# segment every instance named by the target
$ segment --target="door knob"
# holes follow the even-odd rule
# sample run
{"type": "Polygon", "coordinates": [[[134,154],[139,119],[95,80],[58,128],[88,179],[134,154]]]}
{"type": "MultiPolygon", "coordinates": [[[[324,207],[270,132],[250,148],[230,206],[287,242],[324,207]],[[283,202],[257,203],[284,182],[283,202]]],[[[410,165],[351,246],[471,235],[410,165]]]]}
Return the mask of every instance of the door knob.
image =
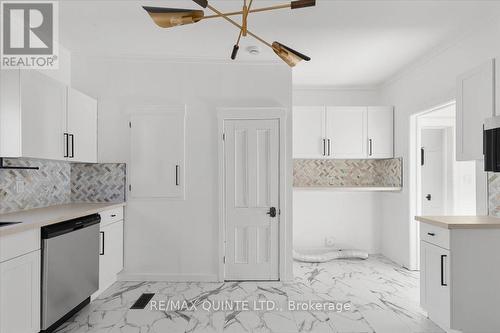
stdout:
{"type": "Polygon", "coordinates": [[[428,194],[424,197],[429,201],[430,201],[432,197],[431,198],[431,194],[428,194]]]}
{"type": "Polygon", "coordinates": [[[270,207],[270,209],[266,214],[273,218],[276,217],[276,208],[274,207],[270,207]]]}

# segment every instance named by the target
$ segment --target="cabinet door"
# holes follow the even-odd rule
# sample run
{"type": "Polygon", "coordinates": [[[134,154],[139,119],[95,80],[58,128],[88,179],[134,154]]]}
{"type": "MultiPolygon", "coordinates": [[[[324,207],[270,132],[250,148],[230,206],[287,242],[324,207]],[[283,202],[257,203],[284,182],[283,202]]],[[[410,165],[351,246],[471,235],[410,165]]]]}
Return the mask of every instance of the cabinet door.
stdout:
{"type": "Polygon", "coordinates": [[[494,98],[494,72],[495,62],[492,60],[487,63],[471,71],[460,76],[457,81],[456,128],[456,157],[458,161],[473,160],[478,160],[483,158],[483,128],[484,120],[494,115],[494,107],[495,103],[494,98]]]}
{"type": "Polygon", "coordinates": [[[425,295],[425,309],[427,310],[429,318],[443,328],[450,328],[450,306],[451,302],[450,295],[450,251],[444,249],[421,240],[421,250],[423,256],[421,266],[421,279],[425,280],[423,288],[425,295]]]}
{"type": "Polygon", "coordinates": [[[66,128],[66,87],[62,84],[36,71],[30,70],[28,71],[21,71],[21,109],[22,115],[21,119],[22,129],[22,156],[25,157],[60,160],[64,159],[64,131],[66,128]]]}
{"type": "Polygon", "coordinates": [[[93,163],[97,162],[97,100],[94,99],[72,88],[68,88],[67,93],[68,102],[67,115],[67,119],[68,147],[68,160],[72,161],[93,163]]]}
{"type": "Polygon", "coordinates": [[[393,133],[394,129],[393,108],[391,107],[368,107],[367,112],[368,145],[367,149],[369,158],[393,158],[393,133]]]}
{"type": "Polygon", "coordinates": [[[100,249],[99,272],[99,293],[102,292],[117,280],[117,275],[123,268],[123,221],[119,221],[101,228],[100,233],[101,240],[100,249]]]}
{"type": "Polygon", "coordinates": [[[39,332],[40,328],[40,290],[41,286],[40,279],[41,274],[40,270],[41,254],[39,250],[22,256],[0,263],[0,333],[32,333],[39,332]]]}
{"type": "Polygon", "coordinates": [[[324,145],[325,133],[325,107],[293,107],[293,158],[311,158],[315,159],[325,157],[325,149],[324,145]]]}
{"type": "Polygon", "coordinates": [[[328,140],[327,147],[327,156],[331,158],[346,159],[367,158],[367,142],[366,135],[367,123],[366,119],[367,107],[328,107],[326,115],[326,135],[328,140]]]}
{"type": "Polygon", "coordinates": [[[131,153],[130,174],[131,196],[135,198],[184,198],[184,148],[185,140],[184,133],[185,126],[184,111],[180,112],[167,112],[147,114],[139,114],[131,116],[131,153]]]}

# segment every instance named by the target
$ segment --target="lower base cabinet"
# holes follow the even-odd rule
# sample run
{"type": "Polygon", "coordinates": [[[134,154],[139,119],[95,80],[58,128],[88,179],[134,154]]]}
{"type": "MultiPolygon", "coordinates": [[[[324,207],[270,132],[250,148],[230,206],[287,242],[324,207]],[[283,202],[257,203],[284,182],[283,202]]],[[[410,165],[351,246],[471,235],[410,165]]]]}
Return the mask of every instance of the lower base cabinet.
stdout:
{"type": "Polygon", "coordinates": [[[99,295],[117,281],[117,275],[123,268],[123,221],[119,221],[101,226],[100,233],[101,238],[99,268],[99,290],[94,295],[95,297],[99,295]]]}
{"type": "Polygon", "coordinates": [[[41,264],[41,252],[38,250],[0,263],[0,333],[36,333],[40,331],[40,318],[41,264]]]}

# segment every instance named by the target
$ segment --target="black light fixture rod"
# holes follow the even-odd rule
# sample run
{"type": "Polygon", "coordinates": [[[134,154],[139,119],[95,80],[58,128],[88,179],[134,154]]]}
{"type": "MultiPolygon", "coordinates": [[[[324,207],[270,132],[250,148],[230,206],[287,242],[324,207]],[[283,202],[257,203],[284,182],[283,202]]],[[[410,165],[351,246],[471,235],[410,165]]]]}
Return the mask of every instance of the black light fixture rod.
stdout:
{"type": "Polygon", "coordinates": [[[0,169],[13,170],[39,170],[39,167],[17,166],[4,166],[3,162],[4,162],[2,157],[0,157],[0,169]]]}

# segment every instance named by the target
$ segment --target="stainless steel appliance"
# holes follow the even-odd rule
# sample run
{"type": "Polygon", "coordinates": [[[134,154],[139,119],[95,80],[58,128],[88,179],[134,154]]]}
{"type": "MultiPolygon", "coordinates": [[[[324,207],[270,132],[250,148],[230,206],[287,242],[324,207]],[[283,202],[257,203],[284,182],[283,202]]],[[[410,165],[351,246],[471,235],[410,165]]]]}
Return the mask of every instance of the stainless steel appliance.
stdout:
{"type": "Polygon", "coordinates": [[[42,332],[51,332],[90,302],[90,295],[98,290],[99,278],[99,230],[100,216],[96,214],[48,226],[42,228],[42,332]]]}
{"type": "Polygon", "coordinates": [[[483,131],[483,143],[484,165],[485,171],[496,172],[500,172],[500,116],[490,118],[486,119],[484,124],[483,131]]]}

